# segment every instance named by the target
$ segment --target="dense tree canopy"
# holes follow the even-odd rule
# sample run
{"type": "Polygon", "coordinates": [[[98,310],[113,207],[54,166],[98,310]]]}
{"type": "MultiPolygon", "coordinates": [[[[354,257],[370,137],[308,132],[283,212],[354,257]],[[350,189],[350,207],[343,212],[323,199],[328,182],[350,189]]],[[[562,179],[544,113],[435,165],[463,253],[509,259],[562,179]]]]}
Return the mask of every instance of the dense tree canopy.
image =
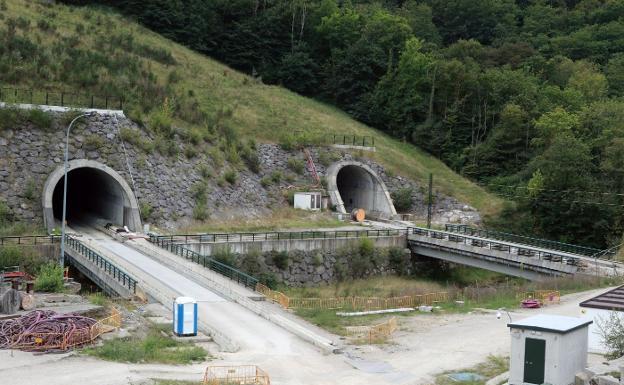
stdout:
{"type": "Polygon", "coordinates": [[[417,145],[444,160],[450,167],[517,201],[516,209],[506,210],[510,220],[497,220],[497,224],[508,229],[603,246],[621,236],[624,152],[624,58],[624,3],[620,0],[250,0],[177,1],[163,0],[66,0],[70,3],[104,3],[118,8],[159,33],[271,83],[280,84],[302,94],[331,102],[361,121],[417,145]]]}

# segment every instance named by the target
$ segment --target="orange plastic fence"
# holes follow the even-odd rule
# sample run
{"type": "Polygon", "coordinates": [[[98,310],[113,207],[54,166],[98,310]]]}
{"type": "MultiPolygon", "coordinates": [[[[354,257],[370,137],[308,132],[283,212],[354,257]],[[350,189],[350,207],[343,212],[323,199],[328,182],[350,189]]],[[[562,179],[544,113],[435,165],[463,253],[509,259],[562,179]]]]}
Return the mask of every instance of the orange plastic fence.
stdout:
{"type": "Polygon", "coordinates": [[[278,291],[275,291],[259,283],[257,284],[256,290],[271,300],[280,304],[283,308],[302,309],[336,309],[369,310],[379,310],[406,307],[415,307],[423,305],[431,305],[435,303],[448,301],[448,293],[444,292],[408,296],[384,298],[370,297],[347,297],[325,298],[291,298],[278,291]]]}
{"type": "Polygon", "coordinates": [[[359,326],[345,327],[349,336],[354,338],[357,340],[366,340],[370,343],[378,341],[384,341],[390,337],[398,328],[397,317],[393,317],[382,323],[370,326],[359,326]]]}
{"type": "Polygon", "coordinates": [[[249,365],[244,366],[209,366],[206,370],[203,383],[209,385],[229,385],[233,384],[242,385],[270,385],[270,380],[269,375],[257,366],[249,365]]]}
{"type": "Polygon", "coordinates": [[[538,300],[542,305],[556,304],[560,303],[560,292],[555,290],[538,290],[530,292],[526,292],[519,294],[518,298],[519,300],[534,299],[538,300]]]}

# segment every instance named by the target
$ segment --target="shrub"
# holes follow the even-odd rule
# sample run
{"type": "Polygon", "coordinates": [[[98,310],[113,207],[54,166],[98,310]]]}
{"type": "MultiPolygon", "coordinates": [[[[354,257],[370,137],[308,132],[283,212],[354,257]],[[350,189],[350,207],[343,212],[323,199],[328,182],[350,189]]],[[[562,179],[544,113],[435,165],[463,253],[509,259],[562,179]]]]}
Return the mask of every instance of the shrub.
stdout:
{"type": "Polygon", "coordinates": [[[214,250],[212,257],[217,261],[232,267],[236,267],[236,258],[234,254],[228,246],[219,247],[214,250]]]}
{"type": "Polygon", "coordinates": [[[200,221],[204,221],[208,219],[209,217],[207,206],[205,203],[199,203],[194,207],[193,212],[193,218],[200,221]]]}
{"type": "Polygon", "coordinates": [[[212,172],[208,166],[204,164],[201,164],[199,168],[199,172],[201,176],[204,180],[212,178],[213,176],[212,172]]]}
{"type": "Polygon", "coordinates": [[[22,121],[23,119],[21,111],[16,108],[8,107],[10,108],[0,108],[0,129],[14,129],[16,125],[22,121]]]}
{"type": "Polygon", "coordinates": [[[194,147],[190,146],[187,146],[185,149],[184,153],[187,159],[191,159],[197,156],[197,151],[194,147]]]}
{"type": "Polygon", "coordinates": [[[318,158],[319,163],[324,166],[327,167],[333,163],[339,160],[340,160],[341,156],[337,153],[333,151],[320,151],[318,158]]]}
{"type": "Polygon", "coordinates": [[[242,153],[242,157],[246,164],[249,170],[257,174],[260,172],[260,160],[257,153],[255,149],[255,144],[252,148],[250,144],[250,146],[244,146],[242,153]]]}
{"type": "Polygon", "coordinates": [[[609,352],[606,354],[607,359],[615,359],[624,356],[624,317],[614,311],[608,317],[597,322],[598,332],[602,342],[609,352]]]}
{"type": "Polygon", "coordinates": [[[36,183],[33,179],[29,179],[26,183],[24,193],[24,197],[27,199],[32,201],[35,200],[37,193],[36,194],[37,187],[36,183]]]}
{"type": "Polygon", "coordinates": [[[289,169],[290,169],[294,172],[299,175],[303,174],[305,168],[305,164],[303,160],[294,157],[290,158],[289,157],[287,164],[289,169]]]}
{"type": "Polygon", "coordinates": [[[278,269],[283,270],[287,268],[290,260],[288,252],[284,251],[280,252],[277,252],[272,255],[272,259],[274,264],[278,269]]]}
{"type": "Polygon", "coordinates": [[[296,149],[297,144],[295,136],[289,133],[282,136],[279,141],[279,146],[285,151],[291,151],[295,149],[296,149]]]}
{"type": "Polygon", "coordinates": [[[401,188],[391,193],[392,200],[397,211],[401,212],[405,212],[410,210],[412,206],[412,198],[413,188],[401,188]]]}
{"type": "Polygon", "coordinates": [[[152,153],[154,150],[154,143],[148,139],[142,137],[142,133],[140,131],[129,129],[131,128],[123,127],[120,130],[120,137],[123,141],[131,144],[136,147],[140,149],[144,152],[148,154],[152,153]]]}
{"type": "Polygon", "coordinates": [[[241,261],[241,269],[246,273],[253,276],[256,276],[264,272],[263,264],[260,262],[261,257],[261,253],[259,249],[253,248],[245,255],[243,257],[241,261]]]}
{"type": "Polygon", "coordinates": [[[41,266],[35,281],[35,290],[39,291],[48,292],[62,292],[64,287],[63,274],[63,268],[57,264],[53,263],[51,263],[41,266]]]}
{"type": "Polygon", "coordinates": [[[390,268],[394,271],[396,275],[401,276],[406,276],[409,272],[410,260],[409,256],[405,253],[403,248],[397,247],[392,247],[388,249],[388,263],[390,268]]]}
{"type": "Polygon", "coordinates": [[[152,205],[150,203],[140,200],[139,205],[140,212],[144,220],[147,220],[152,219],[152,216],[154,212],[152,205]]]}
{"type": "Polygon", "coordinates": [[[232,185],[236,183],[238,178],[238,174],[235,170],[231,169],[227,171],[226,171],[224,175],[224,179],[230,184],[232,184],[232,185]]]}
{"type": "Polygon", "coordinates": [[[96,150],[100,149],[100,148],[104,147],[105,143],[104,139],[100,136],[95,134],[91,134],[86,137],[83,143],[83,144],[87,149],[96,150]]]}
{"type": "Polygon", "coordinates": [[[266,176],[260,180],[260,184],[265,188],[269,187],[272,183],[272,179],[270,177],[266,176]]]}
{"type": "Polygon", "coordinates": [[[39,109],[30,109],[27,113],[27,120],[37,127],[41,129],[47,130],[47,129],[51,128],[53,120],[50,114],[46,112],[39,109]]]}
{"type": "Polygon", "coordinates": [[[222,153],[217,146],[211,148],[208,152],[208,154],[213,161],[216,167],[219,168],[223,166],[224,160],[222,153]]]}
{"type": "Polygon", "coordinates": [[[281,181],[282,177],[282,173],[279,171],[275,171],[271,173],[271,179],[275,184],[279,184],[281,181]]]}

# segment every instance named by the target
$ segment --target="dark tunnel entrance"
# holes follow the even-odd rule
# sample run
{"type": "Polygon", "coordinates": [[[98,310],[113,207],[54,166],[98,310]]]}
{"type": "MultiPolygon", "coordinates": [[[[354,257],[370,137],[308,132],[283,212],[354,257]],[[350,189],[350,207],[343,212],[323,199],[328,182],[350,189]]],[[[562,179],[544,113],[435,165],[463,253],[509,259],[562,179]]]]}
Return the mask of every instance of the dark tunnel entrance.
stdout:
{"type": "MultiPolygon", "coordinates": [[[[67,224],[71,226],[73,222],[91,223],[97,219],[101,219],[116,225],[124,224],[124,195],[121,187],[116,180],[104,172],[96,169],[86,168],[78,168],[68,172],[67,201],[67,210],[66,214],[67,224]]],[[[53,213],[56,220],[60,221],[62,217],[64,177],[62,177],[55,186],[53,194],[53,213]]]]}
{"type": "Polygon", "coordinates": [[[333,164],[327,169],[328,181],[328,192],[333,203],[336,207],[337,211],[346,213],[350,212],[354,209],[361,208],[370,213],[383,213],[389,215],[395,215],[396,211],[393,205],[386,187],[382,180],[378,177],[370,167],[355,161],[344,161],[333,164]]]}
{"type": "Polygon", "coordinates": [[[338,172],[336,180],[338,190],[343,201],[346,211],[350,213],[353,209],[362,208],[369,212],[375,208],[374,185],[372,178],[364,169],[354,166],[345,166],[338,172]]]}
{"type": "MultiPolygon", "coordinates": [[[[111,168],[101,163],[92,160],[78,159],[70,161],[68,165],[67,208],[66,218],[68,226],[83,224],[89,225],[111,223],[118,226],[125,225],[132,231],[141,231],[142,226],[137,199],[133,191],[121,175],[111,168]]],[[[59,166],[48,178],[44,187],[43,198],[44,221],[49,232],[60,227],[62,218],[64,178],[64,166],[59,166]]]]}

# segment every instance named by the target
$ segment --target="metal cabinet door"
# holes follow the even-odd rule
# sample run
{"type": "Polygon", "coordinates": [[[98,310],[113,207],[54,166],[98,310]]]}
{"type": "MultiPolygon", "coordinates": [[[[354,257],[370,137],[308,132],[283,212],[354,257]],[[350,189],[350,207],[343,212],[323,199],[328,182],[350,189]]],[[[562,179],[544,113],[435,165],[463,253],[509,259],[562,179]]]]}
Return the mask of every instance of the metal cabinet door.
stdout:
{"type": "Polygon", "coordinates": [[[524,383],[535,384],[543,384],[545,372],[545,340],[538,339],[526,338],[525,343],[524,374],[524,383]]]}

